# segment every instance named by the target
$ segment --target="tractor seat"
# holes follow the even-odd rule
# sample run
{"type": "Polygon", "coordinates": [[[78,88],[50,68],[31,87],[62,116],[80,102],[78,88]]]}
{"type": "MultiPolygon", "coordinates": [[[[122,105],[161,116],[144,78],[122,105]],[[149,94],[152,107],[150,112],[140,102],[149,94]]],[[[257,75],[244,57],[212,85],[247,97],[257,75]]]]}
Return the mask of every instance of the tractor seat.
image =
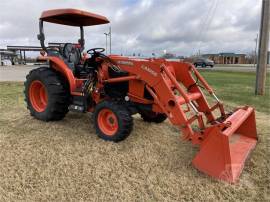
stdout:
{"type": "Polygon", "coordinates": [[[74,45],[70,43],[65,43],[62,49],[62,53],[64,60],[69,67],[74,73],[75,71],[77,66],[80,65],[81,57],[81,53],[79,49],[80,48],[75,47],[74,45]]]}

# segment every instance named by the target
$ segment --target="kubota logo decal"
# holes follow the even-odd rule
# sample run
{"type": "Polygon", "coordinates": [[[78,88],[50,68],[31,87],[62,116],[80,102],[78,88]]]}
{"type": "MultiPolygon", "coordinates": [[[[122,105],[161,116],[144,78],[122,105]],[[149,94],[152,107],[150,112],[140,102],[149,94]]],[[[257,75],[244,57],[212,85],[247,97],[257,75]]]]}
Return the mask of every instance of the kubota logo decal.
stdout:
{"type": "Polygon", "coordinates": [[[142,64],[141,68],[151,74],[156,77],[157,76],[157,72],[156,72],[147,66],[143,65],[142,64]]]}
{"type": "Polygon", "coordinates": [[[130,61],[117,61],[118,64],[121,65],[134,66],[134,63],[130,61]]]}

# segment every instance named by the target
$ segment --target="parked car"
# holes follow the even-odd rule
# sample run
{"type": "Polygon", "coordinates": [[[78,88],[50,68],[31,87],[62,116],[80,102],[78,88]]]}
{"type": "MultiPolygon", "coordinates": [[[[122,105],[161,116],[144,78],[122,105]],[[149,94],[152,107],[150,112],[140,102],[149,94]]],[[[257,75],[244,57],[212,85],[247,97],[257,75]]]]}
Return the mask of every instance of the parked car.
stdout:
{"type": "Polygon", "coordinates": [[[194,66],[197,67],[208,67],[208,66],[212,68],[214,67],[214,61],[213,61],[209,59],[203,58],[198,58],[200,59],[196,59],[194,63],[194,66]]]}

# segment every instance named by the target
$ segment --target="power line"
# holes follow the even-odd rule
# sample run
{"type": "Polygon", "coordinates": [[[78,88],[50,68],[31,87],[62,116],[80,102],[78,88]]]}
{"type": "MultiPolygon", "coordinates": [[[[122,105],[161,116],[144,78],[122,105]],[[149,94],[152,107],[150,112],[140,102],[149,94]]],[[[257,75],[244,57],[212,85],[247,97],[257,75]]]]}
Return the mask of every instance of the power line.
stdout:
{"type": "Polygon", "coordinates": [[[213,7],[212,12],[209,13],[209,17],[205,27],[203,28],[206,28],[202,31],[201,36],[201,37],[198,48],[200,51],[201,47],[201,44],[203,39],[206,37],[208,29],[209,29],[212,22],[215,16],[216,11],[218,6],[219,0],[215,0],[213,4],[213,7]]]}
{"type": "Polygon", "coordinates": [[[195,50],[195,49],[198,50],[196,52],[200,50],[202,41],[206,35],[207,32],[215,15],[216,11],[218,6],[219,0],[213,0],[211,6],[209,8],[205,18],[202,18],[201,23],[202,21],[200,29],[198,33],[197,41],[199,41],[199,46],[198,44],[197,49],[193,48],[192,54],[194,54],[195,50]]]}
{"type": "Polygon", "coordinates": [[[207,24],[209,20],[209,17],[212,12],[212,11],[215,6],[216,0],[213,0],[211,5],[207,13],[206,14],[206,18],[203,22],[199,33],[199,38],[197,39],[201,40],[202,36],[202,34],[204,31],[207,24]]]}
{"type": "Polygon", "coordinates": [[[212,14],[211,12],[210,15],[209,20],[207,25],[205,29],[207,31],[204,33],[205,35],[210,26],[212,22],[216,12],[219,0],[216,0],[214,6],[212,14]]]}
{"type": "MultiPolygon", "coordinates": [[[[199,30],[196,35],[195,40],[195,41],[199,41],[201,40],[201,36],[204,29],[205,25],[208,20],[209,16],[209,14],[211,11],[213,7],[215,0],[213,0],[211,5],[208,10],[205,14],[201,19],[200,23],[199,24],[199,30]]],[[[194,45],[192,52],[192,54],[193,54],[196,48],[194,45]]]]}

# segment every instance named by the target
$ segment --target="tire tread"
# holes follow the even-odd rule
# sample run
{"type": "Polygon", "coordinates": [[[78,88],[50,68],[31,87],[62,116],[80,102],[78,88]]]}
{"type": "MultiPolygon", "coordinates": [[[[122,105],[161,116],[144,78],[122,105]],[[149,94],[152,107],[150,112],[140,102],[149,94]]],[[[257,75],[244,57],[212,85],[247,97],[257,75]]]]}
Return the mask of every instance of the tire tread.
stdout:
{"type": "Polygon", "coordinates": [[[108,141],[118,142],[123,140],[127,138],[130,134],[133,128],[133,119],[128,109],[124,106],[119,104],[119,103],[112,101],[103,101],[96,106],[94,114],[94,119],[96,131],[97,135],[101,138],[108,141]],[[100,110],[106,108],[112,110],[116,115],[118,119],[119,127],[119,129],[116,134],[112,136],[108,136],[102,132],[99,128],[97,120],[98,114],[100,110]]]}
{"type": "Polygon", "coordinates": [[[41,67],[36,69],[32,69],[26,77],[26,81],[24,83],[25,88],[24,92],[25,96],[25,101],[27,105],[27,109],[29,109],[31,116],[32,116],[40,120],[47,121],[55,121],[62,120],[68,112],[69,100],[69,90],[68,90],[64,80],[59,73],[52,69],[47,67],[41,67]],[[28,91],[32,81],[39,80],[46,86],[49,99],[48,101],[48,105],[47,109],[43,112],[37,112],[32,106],[29,98],[28,91]]]}

